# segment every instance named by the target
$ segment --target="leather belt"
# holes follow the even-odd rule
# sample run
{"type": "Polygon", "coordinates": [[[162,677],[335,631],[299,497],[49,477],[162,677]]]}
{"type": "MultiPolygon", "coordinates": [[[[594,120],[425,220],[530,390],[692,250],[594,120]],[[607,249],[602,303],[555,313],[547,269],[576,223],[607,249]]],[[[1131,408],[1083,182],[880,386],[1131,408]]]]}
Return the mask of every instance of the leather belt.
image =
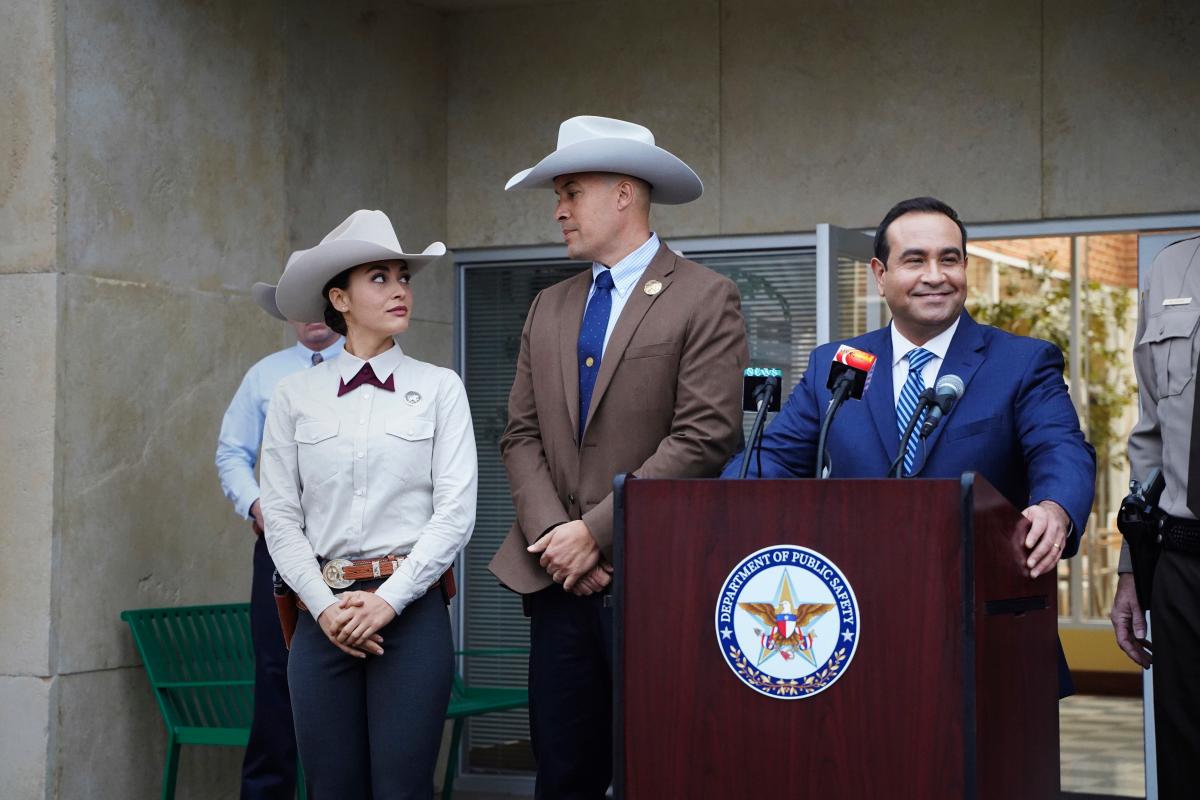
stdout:
{"type": "Polygon", "coordinates": [[[1162,529],[1162,544],[1164,549],[1177,552],[1200,556],[1200,520],[1194,520],[1168,516],[1162,529]]]}
{"type": "Polygon", "coordinates": [[[378,559],[333,559],[325,563],[321,571],[324,582],[332,589],[346,589],[358,580],[367,580],[388,577],[398,570],[400,564],[407,556],[388,555],[378,559]]]}

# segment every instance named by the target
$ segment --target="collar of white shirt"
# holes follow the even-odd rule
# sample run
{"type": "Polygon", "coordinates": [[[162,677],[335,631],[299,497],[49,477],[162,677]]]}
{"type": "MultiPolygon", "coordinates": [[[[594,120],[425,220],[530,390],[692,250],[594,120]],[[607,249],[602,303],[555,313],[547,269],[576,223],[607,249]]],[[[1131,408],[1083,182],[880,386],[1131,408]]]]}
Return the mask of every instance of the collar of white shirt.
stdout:
{"type": "MultiPolygon", "coordinates": [[[[614,283],[614,289],[620,297],[624,298],[632,289],[660,247],[660,241],[656,233],[652,232],[648,240],[639,247],[611,267],[610,273],[614,283]]],[[[604,270],[609,268],[597,262],[592,262],[593,280],[604,270]]]]}
{"type": "MultiPolygon", "coordinates": [[[[933,353],[936,362],[940,363],[945,357],[961,318],[959,317],[944,331],[920,346],[927,351],[933,353]]],[[[894,369],[907,356],[910,351],[919,346],[912,343],[898,331],[893,321],[890,327],[893,352],[892,365],[894,369]]]]}
{"type": "Polygon", "coordinates": [[[404,355],[399,345],[394,343],[392,347],[366,361],[345,350],[333,361],[344,382],[348,382],[360,371],[364,363],[369,363],[377,379],[381,382],[386,381],[399,365],[404,355]]]}
{"type": "Polygon", "coordinates": [[[305,362],[311,363],[311,358],[315,352],[320,352],[323,361],[329,361],[341,353],[344,345],[344,338],[339,336],[334,343],[319,351],[314,351],[298,342],[293,347],[305,362]]]}

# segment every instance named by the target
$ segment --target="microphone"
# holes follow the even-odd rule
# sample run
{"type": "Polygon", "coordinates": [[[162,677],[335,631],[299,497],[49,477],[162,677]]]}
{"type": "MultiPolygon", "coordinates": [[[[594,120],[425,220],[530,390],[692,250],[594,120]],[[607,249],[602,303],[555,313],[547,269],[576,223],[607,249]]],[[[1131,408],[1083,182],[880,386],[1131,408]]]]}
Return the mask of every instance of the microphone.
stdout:
{"type": "Polygon", "coordinates": [[[756,413],[760,410],[759,406],[768,389],[769,384],[772,395],[768,402],[768,411],[779,411],[781,407],[778,389],[782,380],[782,370],[775,368],[752,368],[744,369],[743,382],[743,411],[756,413]]]}
{"type": "Polygon", "coordinates": [[[927,438],[937,426],[943,416],[949,413],[954,404],[964,394],[965,386],[961,378],[956,375],[951,374],[940,377],[935,384],[933,403],[920,431],[920,438],[927,438]]]}
{"type": "Polygon", "coordinates": [[[827,382],[827,388],[831,390],[832,396],[819,432],[814,474],[820,478],[828,478],[832,470],[827,453],[827,435],[834,416],[847,398],[861,399],[869,384],[877,357],[867,351],[859,350],[843,344],[839,347],[834,356],[827,382]]]}
{"type": "Polygon", "coordinates": [[[827,389],[834,390],[838,382],[848,378],[851,382],[848,397],[860,400],[869,384],[876,358],[874,354],[842,344],[834,356],[827,384],[827,389]]]}
{"type": "Polygon", "coordinates": [[[745,448],[738,478],[745,479],[748,469],[750,457],[757,447],[759,452],[759,473],[761,477],[761,440],[767,411],[780,411],[781,405],[778,390],[782,380],[782,370],[774,368],[746,368],[743,377],[743,410],[756,413],[748,444],[745,448]]]}

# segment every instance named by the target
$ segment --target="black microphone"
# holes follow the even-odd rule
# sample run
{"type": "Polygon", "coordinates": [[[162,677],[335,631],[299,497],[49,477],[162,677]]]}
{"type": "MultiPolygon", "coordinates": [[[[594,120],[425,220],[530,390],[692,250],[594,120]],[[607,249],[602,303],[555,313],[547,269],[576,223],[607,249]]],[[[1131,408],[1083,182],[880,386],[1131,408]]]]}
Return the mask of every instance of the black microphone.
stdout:
{"type": "Polygon", "coordinates": [[[860,399],[868,386],[876,360],[876,355],[842,344],[834,356],[827,382],[827,388],[831,390],[832,396],[828,406],[819,432],[814,474],[819,478],[828,478],[832,467],[827,456],[827,435],[835,414],[846,399],[860,399]]]}
{"type": "MultiPolygon", "coordinates": [[[[755,411],[756,415],[739,472],[739,479],[744,479],[747,474],[750,458],[757,447],[761,453],[761,440],[767,411],[779,411],[781,407],[779,389],[782,379],[782,370],[771,368],[748,368],[744,371],[743,382],[743,411],[755,411]]],[[[761,458],[758,471],[761,477],[761,458]]]]}
{"type": "Polygon", "coordinates": [[[769,388],[773,395],[768,402],[768,411],[779,411],[781,407],[779,388],[782,380],[782,369],[753,367],[744,370],[743,381],[743,412],[757,413],[760,409],[760,405],[769,388]]]}
{"type": "Polygon", "coordinates": [[[937,426],[943,416],[949,413],[954,404],[964,394],[965,386],[961,378],[956,375],[951,374],[940,377],[937,381],[934,390],[933,404],[927,417],[923,424],[920,434],[921,439],[927,438],[937,426]]]}

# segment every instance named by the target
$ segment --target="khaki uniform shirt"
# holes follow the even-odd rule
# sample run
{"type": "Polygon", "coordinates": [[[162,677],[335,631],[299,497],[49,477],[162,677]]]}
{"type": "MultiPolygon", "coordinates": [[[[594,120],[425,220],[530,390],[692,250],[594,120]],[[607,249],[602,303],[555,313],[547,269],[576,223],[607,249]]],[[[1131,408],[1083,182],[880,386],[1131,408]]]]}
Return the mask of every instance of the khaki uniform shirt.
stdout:
{"type": "MultiPolygon", "coordinates": [[[[1167,513],[1176,517],[1196,518],[1186,505],[1193,409],[1195,400],[1197,360],[1200,355],[1200,236],[1169,245],[1152,263],[1147,290],[1140,295],[1138,328],[1134,353],[1134,363],[1139,389],[1141,415],[1130,436],[1128,451],[1132,478],[1143,481],[1156,466],[1164,471],[1165,487],[1159,505],[1167,513]]],[[[1123,546],[1118,572],[1132,571],[1127,547],[1123,546]]]]}

